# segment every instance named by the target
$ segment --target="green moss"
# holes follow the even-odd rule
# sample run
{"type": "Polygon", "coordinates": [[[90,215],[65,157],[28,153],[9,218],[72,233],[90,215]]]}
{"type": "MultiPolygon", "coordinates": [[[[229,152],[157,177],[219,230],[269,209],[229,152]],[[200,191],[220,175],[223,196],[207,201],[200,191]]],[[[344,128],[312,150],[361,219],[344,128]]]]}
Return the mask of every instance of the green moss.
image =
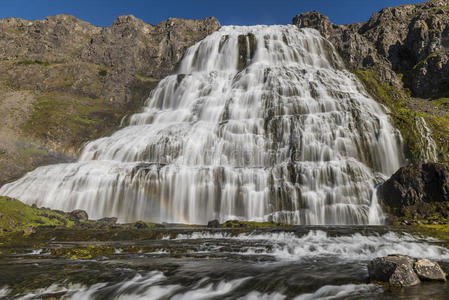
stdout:
{"type": "Polygon", "coordinates": [[[411,69],[416,70],[420,68],[430,59],[434,57],[438,56],[438,53],[434,52],[434,53],[429,54],[426,58],[418,62],[418,63],[411,69]]]}
{"type": "Polygon", "coordinates": [[[38,98],[34,104],[34,108],[32,114],[27,120],[22,129],[28,135],[52,142],[57,142],[77,148],[84,142],[100,137],[103,134],[108,133],[118,126],[123,115],[120,107],[115,106],[100,99],[96,99],[84,97],[79,97],[62,93],[47,93],[38,98]]]}
{"type": "Polygon", "coordinates": [[[431,100],[432,104],[433,104],[438,107],[443,106],[449,106],[449,98],[441,98],[437,99],[431,100]]]}
{"type": "Polygon", "coordinates": [[[449,11],[449,6],[445,6],[441,8],[444,9],[442,10],[449,11]]]}
{"type": "Polygon", "coordinates": [[[143,82],[157,82],[157,79],[153,78],[154,77],[149,77],[143,76],[137,73],[136,72],[135,76],[137,79],[143,82]]]}
{"type": "Polygon", "coordinates": [[[22,60],[15,63],[18,65],[33,65],[38,64],[36,65],[50,66],[53,64],[49,62],[44,62],[37,60],[22,60]]]}
{"type": "Polygon", "coordinates": [[[20,157],[26,158],[30,157],[42,157],[48,154],[49,153],[45,150],[41,148],[33,147],[29,147],[25,148],[18,148],[17,151],[20,157]]]}
{"type": "Polygon", "coordinates": [[[385,105],[391,109],[398,109],[404,106],[405,100],[408,96],[408,91],[401,91],[396,89],[385,82],[381,79],[376,69],[369,69],[367,70],[356,70],[355,72],[356,76],[360,79],[369,93],[379,102],[385,105]]]}
{"type": "Polygon", "coordinates": [[[0,212],[2,215],[0,219],[0,234],[3,234],[3,232],[20,231],[28,227],[52,226],[57,227],[57,226],[70,227],[75,223],[67,218],[66,214],[44,209],[35,209],[17,200],[6,197],[0,196],[0,212]]]}
{"type": "Polygon", "coordinates": [[[250,228],[268,228],[282,226],[291,226],[289,225],[272,222],[257,222],[245,221],[229,220],[222,224],[221,223],[221,227],[226,228],[239,228],[243,227],[250,228]]]}
{"type": "Polygon", "coordinates": [[[424,236],[428,236],[433,237],[440,240],[446,244],[443,246],[449,247],[449,224],[441,225],[417,224],[419,225],[415,225],[411,226],[411,231],[424,236]]]}
{"type": "Polygon", "coordinates": [[[73,248],[61,248],[51,249],[51,255],[58,256],[63,256],[72,259],[91,259],[97,257],[103,256],[114,253],[115,249],[111,247],[103,246],[96,246],[92,245],[87,247],[73,248]]]}

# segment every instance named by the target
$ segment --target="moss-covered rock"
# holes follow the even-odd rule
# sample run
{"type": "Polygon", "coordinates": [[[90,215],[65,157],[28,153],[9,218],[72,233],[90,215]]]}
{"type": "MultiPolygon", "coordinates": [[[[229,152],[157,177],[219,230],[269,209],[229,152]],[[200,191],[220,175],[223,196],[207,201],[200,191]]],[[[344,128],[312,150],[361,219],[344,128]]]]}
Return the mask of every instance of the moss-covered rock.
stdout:
{"type": "Polygon", "coordinates": [[[68,218],[67,214],[60,212],[47,209],[39,209],[28,206],[17,200],[8,197],[0,196],[0,235],[16,231],[23,231],[27,228],[32,227],[56,227],[60,226],[65,227],[71,227],[76,224],[68,218]]]}
{"type": "Polygon", "coordinates": [[[229,220],[224,223],[220,225],[220,227],[225,228],[266,228],[284,226],[289,226],[289,225],[272,222],[263,222],[243,221],[233,220],[229,220]]]}

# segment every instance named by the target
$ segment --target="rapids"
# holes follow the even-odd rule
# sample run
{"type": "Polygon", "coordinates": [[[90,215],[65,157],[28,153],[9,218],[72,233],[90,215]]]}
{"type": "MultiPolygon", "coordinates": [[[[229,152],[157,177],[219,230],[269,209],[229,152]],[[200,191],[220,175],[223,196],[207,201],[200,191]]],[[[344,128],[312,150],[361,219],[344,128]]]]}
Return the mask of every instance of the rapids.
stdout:
{"type": "Polygon", "coordinates": [[[176,73],[163,79],[152,92],[142,112],[132,116],[129,124],[112,135],[91,142],[85,146],[78,162],[41,167],[22,178],[1,188],[0,194],[16,198],[30,204],[64,210],[85,209],[92,218],[115,216],[122,222],[141,220],[156,222],[170,222],[204,224],[213,219],[225,220],[234,219],[260,221],[267,220],[297,224],[382,224],[382,212],[373,194],[374,187],[399,168],[403,161],[400,135],[391,125],[385,110],[370,97],[356,77],[347,70],[331,44],[313,29],[301,29],[288,25],[278,26],[224,27],[188,49],[176,73]]]}
{"type": "Polygon", "coordinates": [[[0,296],[9,299],[48,299],[52,298],[73,299],[196,299],[239,299],[243,300],[260,299],[298,300],[311,299],[446,299],[449,292],[449,283],[426,283],[410,288],[394,288],[368,282],[367,262],[376,257],[398,253],[436,260],[442,265],[445,271],[449,270],[449,249],[445,248],[445,243],[434,239],[420,236],[403,228],[375,226],[333,226],[329,227],[289,226],[291,227],[253,230],[229,229],[195,229],[189,228],[169,229],[165,228],[155,229],[167,233],[160,238],[135,241],[119,241],[95,242],[97,246],[106,245],[117,250],[104,257],[82,260],[71,259],[50,255],[51,248],[79,246],[84,244],[55,241],[41,250],[28,253],[0,254],[0,267],[4,276],[0,276],[0,296]],[[134,244],[139,245],[143,250],[136,253],[122,250],[134,244]]]}

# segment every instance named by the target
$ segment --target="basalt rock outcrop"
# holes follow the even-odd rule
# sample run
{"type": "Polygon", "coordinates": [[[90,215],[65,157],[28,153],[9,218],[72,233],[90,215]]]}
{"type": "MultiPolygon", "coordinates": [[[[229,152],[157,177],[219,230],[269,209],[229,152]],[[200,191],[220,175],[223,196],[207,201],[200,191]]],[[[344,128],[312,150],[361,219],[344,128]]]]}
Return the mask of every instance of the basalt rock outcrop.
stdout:
{"type": "Polygon", "coordinates": [[[417,5],[407,5],[386,8],[373,15],[367,22],[340,26],[331,23],[328,18],[315,11],[296,16],[292,22],[300,27],[312,27],[318,30],[335,45],[350,69],[355,70],[362,68],[378,67],[383,79],[393,85],[403,82],[397,75],[404,74],[404,85],[412,90],[413,95],[420,97],[436,97],[447,96],[449,92],[449,65],[448,61],[449,47],[449,0],[433,0],[417,5]]]}
{"type": "Polygon", "coordinates": [[[438,222],[449,218],[449,167],[442,164],[429,163],[425,164],[416,164],[401,168],[388,180],[378,189],[378,195],[381,201],[394,216],[411,220],[426,220],[438,222]]]}
{"type": "Polygon", "coordinates": [[[24,173],[40,165],[70,160],[80,146],[87,141],[113,132],[120,124],[124,117],[136,111],[146,99],[159,80],[172,72],[188,47],[199,41],[220,27],[219,22],[214,18],[198,20],[169,19],[154,26],[132,16],[121,16],[109,27],[101,28],[67,15],[59,15],[43,20],[31,21],[15,18],[0,20],[0,113],[2,117],[0,121],[0,185],[19,177],[24,173]]]}

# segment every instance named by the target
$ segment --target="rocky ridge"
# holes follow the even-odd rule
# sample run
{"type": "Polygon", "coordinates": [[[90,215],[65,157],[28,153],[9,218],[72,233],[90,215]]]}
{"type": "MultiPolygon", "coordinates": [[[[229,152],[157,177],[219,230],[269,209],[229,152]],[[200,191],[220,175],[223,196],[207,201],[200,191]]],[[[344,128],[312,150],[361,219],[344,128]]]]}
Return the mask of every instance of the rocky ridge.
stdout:
{"type": "Polygon", "coordinates": [[[14,18],[0,20],[0,112],[3,117],[0,123],[0,185],[19,177],[28,171],[40,165],[70,160],[84,142],[113,132],[120,124],[123,118],[139,109],[159,80],[174,71],[186,49],[219,28],[221,24],[214,18],[198,20],[169,19],[156,25],[148,24],[133,16],[121,16],[109,27],[101,28],[67,15],[58,15],[44,20],[30,21],[14,18]]]}

